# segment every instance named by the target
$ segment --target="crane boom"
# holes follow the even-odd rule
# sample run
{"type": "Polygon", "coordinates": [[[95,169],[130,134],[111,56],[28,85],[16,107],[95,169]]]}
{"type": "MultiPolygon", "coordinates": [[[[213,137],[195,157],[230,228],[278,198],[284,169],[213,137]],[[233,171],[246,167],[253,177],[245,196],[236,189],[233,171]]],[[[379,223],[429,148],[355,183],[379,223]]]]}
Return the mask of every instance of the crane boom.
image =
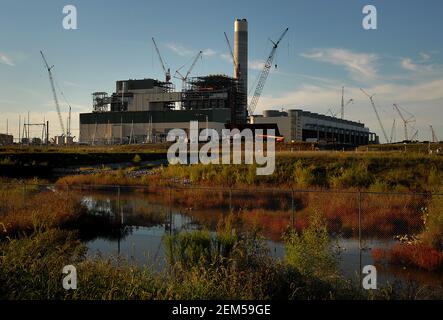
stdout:
{"type": "Polygon", "coordinates": [[[400,116],[404,124],[404,128],[405,140],[408,140],[408,130],[407,126],[410,121],[411,123],[411,119],[406,119],[402,113],[401,114],[400,107],[399,108],[398,104],[394,103],[393,105],[400,116]]]}
{"type": "Polygon", "coordinates": [[[194,68],[199,58],[201,58],[201,57],[203,53],[202,51],[198,51],[200,52],[198,53],[193,61],[192,65],[191,66],[185,76],[185,81],[187,80],[190,74],[194,68]]]}
{"type": "Polygon", "coordinates": [[[370,101],[377,118],[381,129],[383,134],[386,141],[389,142],[389,139],[385,129],[384,128],[384,127],[381,120],[375,104],[373,100],[373,96],[371,96],[365,91],[361,88],[359,89],[368,97],[370,101]]]}
{"type": "Polygon", "coordinates": [[[154,45],[156,51],[161,65],[165,75],[166,81],[167,82],[169,82],[171,79],[170,68],[166,69],[165,64],[162,57],[158,47],[156,43],[154,38],[152,36],[152,41],[154,45]]]}
{"type": "Polygon", "coordinates": [[[184,77],[180,71],[186,64],[179,68],[176,72],[179,76],[180,77],[174,76],[174,77],[182,80],[182,87],[184,88],[189,76],[194,68],[198,60],[198,59],[202,57],[203,53],[201,50],[195,57],[190,67],[184,77]]]}
{"type": "Polygon", "coordinates": [[[279,44],[290,28],[286,28],[280,37],[276,42],[270,41],[274,44],[270,54],[267,59],[264,67],[260,75],[258,83],[251,101],[248,107],[248,111],[250,116],[252,116],[256,108],[262,92],[269,74],[275,55],[277,49],[279,44]]]}
{"type": "Polygon", "coordinates": [[[62,130],[62,134],[64,135],[65,134],[65,130],[61,113],[58,99],[55,87],[54,80],[52,73],[53,66],[50,67],[42,51],[40,51],[42,57],[46,68],[47,68],[48,73],[51,87],[55,104],[59,119],[60,123],[60,126],[62,130]]]}
{"type": "MultiPolygon", "coordinates": [[[[231,56],[234,66],[235,70],[238,71],[238,64],[233,53],[232,47],[230,43],[229,39],[225,31],[224,34],[224,35],[228,46],[229,52],[231,56]]],[[[236,74],[238,74],[237,71],[236,74]]]]}

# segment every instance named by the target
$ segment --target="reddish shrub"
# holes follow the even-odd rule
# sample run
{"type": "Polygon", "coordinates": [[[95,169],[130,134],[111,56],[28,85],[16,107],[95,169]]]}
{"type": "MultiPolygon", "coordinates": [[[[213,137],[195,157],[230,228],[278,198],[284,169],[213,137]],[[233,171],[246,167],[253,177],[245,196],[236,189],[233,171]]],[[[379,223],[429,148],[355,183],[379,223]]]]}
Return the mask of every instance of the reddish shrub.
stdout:
{"type": "Polygon", "coordinates": [[[408,265],[413,266],[429,271],[435,271],[443,269],[443,252],[439,251],[433,247],[423,244],[396,244],[389,252],[389,262],[393,264],[408,265]]]}
{"type": "Polygon", "coordinates": [[[377,263],[382,263],[386,258],[386,250],[380,248],[376,248],[372,250],[371,253],[373,260],[377,263]]]}

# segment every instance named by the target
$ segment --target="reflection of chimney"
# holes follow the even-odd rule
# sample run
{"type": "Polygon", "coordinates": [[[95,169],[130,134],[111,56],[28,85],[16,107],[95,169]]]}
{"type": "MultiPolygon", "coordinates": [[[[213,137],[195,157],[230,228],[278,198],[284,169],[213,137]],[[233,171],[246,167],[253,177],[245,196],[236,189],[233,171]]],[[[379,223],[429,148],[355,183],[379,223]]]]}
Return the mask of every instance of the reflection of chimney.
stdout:
{"type": "Polygon", "coordinates": [[[239,67],[234,69],[234,77],[238,79],[243,88],[245,95],[245,99],[243,107],[246,115],[247,103],[248,74],[248,23],[246,19],[236,19],[234,26],[234,56],[237,63],[239,67]]]}

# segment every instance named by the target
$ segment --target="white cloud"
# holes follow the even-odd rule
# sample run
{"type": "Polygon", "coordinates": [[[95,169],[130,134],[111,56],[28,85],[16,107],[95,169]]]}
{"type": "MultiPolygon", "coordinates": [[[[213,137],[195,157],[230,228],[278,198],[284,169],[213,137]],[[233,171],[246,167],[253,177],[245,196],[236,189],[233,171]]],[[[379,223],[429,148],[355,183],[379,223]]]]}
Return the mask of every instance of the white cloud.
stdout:
{"type": "Polygon", "coordinates": [[[428,59],[424,58],[419,62],[416,62],[409,58],[402,58],[400,62],[401,67],[405,70],[421,74],[425,74],[430,76],[434,73],[438,72],[439,67],[441,70],[441,66],[433,64],[426,64],[427,61],[428,63],[428,59]]]}
{"type": "Polygon", "coordinates": [[[214,50],[210,48],[208,48],[202,51],[203,56],[207,56],[207,57],[216,55],[217,52],[214,50]]]}
{"type": "Polygon", "coordinates": [[[253,60],[248,63],[249,70],[250,69],[254,70],[258,70],[260,71],[264,69],[265,63],[263,61],[257,60],[253,60]]]}
{"type": "MultiPolygon", "coordinates": [[[[196,55],[199,51],[191,49],[181,45],[172,43],[166,43],[165,46],[176,54],[183,57],[191,57],[196,55]]],[[[210,48],[205,48],[207,49],[202,50],[202,55],[206,57],[208,57],[216,55],[217,53],[216,51],[210,48]]]]}
{"type": "Polygon", "coordinates": [[[232,64],[233,64],[233,60],[231,54],[229,53],[222,53],[221,55],[220,53],[220,58],[232,64]]]}
{"type": "Polygon", "coordinates": [[[401,65],[403,69],[410,71],[417,71],[419,70],[419,66],[412,61],[412,59],[406,58],[405,58],[401,60],[401,65]]]}
{"type": "Polygon", "coordinates": [[[190,56],[194,55],[194,51],[191,50],[181,45],[176,44],[172,43],[169,43],[165,44],[166,47],[175,53],[181,56],[190,56]]]}
{"type": "Polygon", "coordinates": [[[423,52],[420,52],[420,56],[423,62],[424,61],[429,61],[431,59],[431,55],[427,53],[423,52]]]}
{"type": "Polygon", "coordinates": [[[347,49],[335,48],[328,48],[324,49],[316,49],[306,53],[301,54],[302,57],[339,66],[344,66],[351,76],[353,78],[360,81],[365,80],[372,80],[377,78],[377,63],[379,56],[375,54],[365,53],[358,53],[347,49]]]}
{"type": "Polygon", "coordinates": [[[3,64],[10,66],[15,66],[15,64],[12,59],[13,58],[11,58],[7,55],[4,53],[0,52],[0,63],[3,64]]]}

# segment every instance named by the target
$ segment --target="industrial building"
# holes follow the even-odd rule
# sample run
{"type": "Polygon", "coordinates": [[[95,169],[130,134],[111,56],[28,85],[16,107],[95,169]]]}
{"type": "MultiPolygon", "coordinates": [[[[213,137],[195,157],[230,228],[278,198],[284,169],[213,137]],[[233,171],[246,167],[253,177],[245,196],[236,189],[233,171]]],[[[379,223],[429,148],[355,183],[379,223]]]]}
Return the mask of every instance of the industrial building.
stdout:
{"type": "Polygon", "coordinates": [[[164,141],[169,130],[177,128],[189,130],[189,121],[199,121],[203,128],[211,128],[221,131],[226,125],[235,126],[247,123],[247,103],[248,37],[248,24],[246,19],[237,19],[234,23],[234,47],[233,60],[237,62],[234,68],[234,77],[223,75],[211,75],[188,78],[189,72],[183,79],[184,86],[181,91],[175,90],[175,86],[170,82],[171,77],[170,71],[165,68],[162,58],[154,41],[166,78],[164,82],[153,79],[133,79],[117,81],[115,92],[110,95],[105,92],[93,92],[93,112],[80,114],[80,129],[79,142],[90,144],[136,143],[147,142],[157,142],[164,141]]]}
{"type": "Polygon", "coordinates": [[[14,144],[13,143],[13,136],[8,134],[0,134],[0,146],[5,146],[14,144]]]}
{"type": "Polygon", "coordinates": [[[254,116],[252,120],[254,124],[266,124],[273,123],[277,124],[280,134],[284,137],[286,142],[298,141],[323,142],[329,144],[351,145],[353,146],[364,145],[378,142],[378,137],[373,133],[362,123],[347,120],[296,109],[287,111],[267,110],[263,112],[263,116],[254,116]]]}
{"type": "Polygon", "coordinates": [[[223,75],[210,75],[194,77],[188,77],[192,69],[202,52],[197,55],[191,67],[184,77],[177,71],[183,81],[183,87],[179,92],[171,81],[170,70],[166,68],[154,39],[152,39],[165,75],[165,81],[150,79],[133,79],[116,81],[115,93],[97,92],[93,93],[93,112],[80,114],[80,129],[79,142],[89,144],[114,144],[163,142],[171,129],[189,130],[189,121],[198,121],[201,129],[210,128],[215,129],[220,133],[223,128],[275,129],[277,135],[282,135],[286,142],[297,141],[314,141],[338,144],[345,144],[354,146],[377,142],[377,137],[368,130],[363,124],[299,110],[291,110],[287,112],[266,111],[263,116],[252,116],[272,65],[277,47],[288,30],[287,28],[274,44],[260,77],[251,104],[247,104],[248,72],[248,22],[244,19],[236,19],[234,23],[234,51],[225,33],[234,66],[234,77],[223,75]]]}

